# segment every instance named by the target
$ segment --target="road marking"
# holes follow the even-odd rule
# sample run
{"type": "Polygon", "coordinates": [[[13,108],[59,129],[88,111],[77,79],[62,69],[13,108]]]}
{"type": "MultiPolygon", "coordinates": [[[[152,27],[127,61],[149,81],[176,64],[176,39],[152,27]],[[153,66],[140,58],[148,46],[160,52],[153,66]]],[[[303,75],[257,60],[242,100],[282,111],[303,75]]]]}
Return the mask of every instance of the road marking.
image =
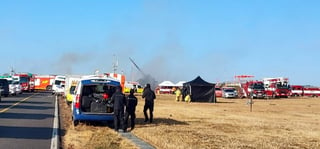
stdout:
{"type": "Polygon", "coordinates": [[[58,117],[59,119],[58,110],[58,98],[56,95],[55,102],[55,111],[54,113],[53,128],[51,142],[51,148],[49,149],[58,149],[59,147],[59,136],[58,132],[59,128],[59,121],[58,117]]]}
{"type": "Polygon", "coordinates": [[[14,104],[0,111],[0,114],[5,112],[14,107],[23,102],[36,95],[40,93],[35,93],[37,94],[34,94],[17,102],[14,104]]]}

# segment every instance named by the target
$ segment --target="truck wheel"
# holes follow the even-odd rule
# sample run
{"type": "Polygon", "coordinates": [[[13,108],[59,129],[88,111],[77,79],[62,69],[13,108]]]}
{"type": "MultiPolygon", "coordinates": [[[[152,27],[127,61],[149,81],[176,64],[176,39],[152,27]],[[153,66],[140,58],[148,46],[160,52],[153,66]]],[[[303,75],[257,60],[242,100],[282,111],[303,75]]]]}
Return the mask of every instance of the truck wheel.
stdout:
{"type": "Polygon", "coordinates": [[[46,87],[47,92],[48,91],[51,91],[52,90],[52,86],[50,85],[46,87]]]}

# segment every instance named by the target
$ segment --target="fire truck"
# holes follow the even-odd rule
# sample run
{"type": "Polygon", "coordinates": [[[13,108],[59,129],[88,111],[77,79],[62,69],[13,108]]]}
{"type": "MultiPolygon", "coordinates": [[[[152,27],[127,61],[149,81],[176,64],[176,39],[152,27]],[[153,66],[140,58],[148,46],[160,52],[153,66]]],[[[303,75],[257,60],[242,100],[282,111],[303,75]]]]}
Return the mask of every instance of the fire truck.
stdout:
{"type": "Polygon", "coordinates": [[[291,88],[292,96],[296,96],[294,97],[301,96],[317,97],[319,97],[320,95],[320,87],[308,86],[296,85],[292,85],[291,88]]]}
{"type": "Polygon", "coordinates": [[[52,86],[54,82],[55,78],[55,75],[36,75],[35,78],[35,90],[45,90],[50,91],[52,90],[52,86]]]}
{"type": "Polygon", "coordinates": [[[22,87],[22,91],[33,92],[35,88],[35,79],[33,74],[29,73],[16,73],[18,74],[14,74],[13,79],[13,80],[18,81],[20,82],[18,83],[20,83],[22,87]]]}
{"type": "Polygon", "coordinates": [[[264,78],[263,81],[266,93],[267,98],[282,98],[280,97],[289,98],[287,97],[291,96],[291,89],[289,83],[289,79],[287,78],[282,77],[278,77],[276,78],[264,78]]]}
{"type": "Polygon", "coordinates": [[[254,99],[255,98],[262,98],[262,99],[266,97],[266,92],[264,87],[264,83],[261,81],[248,81],[246,82],[241,84],[241,86],[243,90],[244,95],[243,96],[245,97],[254,99]]]}
{"type": "Polygon", "coordinates": [[[236,75],[235,78],[238,83],[240,87],[239,92],[239,97],[242,98],[265,98],[266,96],[266,92],[264,87],[264,83],[263,81],[253,80],[254,76],[252,75],[236,75]]]}

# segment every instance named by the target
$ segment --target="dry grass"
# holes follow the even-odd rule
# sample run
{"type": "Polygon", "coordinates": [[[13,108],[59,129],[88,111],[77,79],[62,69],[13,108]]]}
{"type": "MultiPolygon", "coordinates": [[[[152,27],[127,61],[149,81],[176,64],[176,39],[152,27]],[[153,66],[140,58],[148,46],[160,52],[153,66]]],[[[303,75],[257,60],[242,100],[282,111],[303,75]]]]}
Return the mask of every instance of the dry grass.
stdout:
{"type": "Polygon", "coordinates": [[[62,129],[61,148],[68,149],[120,149],[124,148],[137,149],[133,143],[123,138],[118,134],[104,124],[87,124],[81,123],[76,127],[72,126],[71,115],[71,109],[67,105],[63,99],[60,99],[59,105],[60,107],[59,113],[60,117],[60,126],[62,129]]]}
{"type": "MultiPolygon", "coordinates": [[[[247,99],[218,99],[218,103],[194,103],[174,102],[174,95],[158,95],[155,105],[154,118],[154,124],[144,123],[143,112],[142,112],[144,101],[139,96],[139,102],[136,113],[137,115],[137,124],[136,128],[132,133],[143,139],[158,148],[169,149],[230,148],[316,148],[320,148],[320,98],[290,99],[262,100],[254,100],[253,111],[251,113],[247,104],[247,99]]],[[[95,127],[84,125],[82,131],[85,139],[92,143],[89,145],[100,144],[105,140],[96,140],[93,134],[100,136],[110,136],[115,138],[107,138],[119,146],[117,148],[133,148],[129,141],[121,138],[109,128],[95,126],[95,127]]],[[[72,132],[73,130],[68,129],[65,138],[65,144],[73,144],[77,138],[72,132]]],[[[102,147],[92,147],[95,148],[107,148],[111,147],[99,145],[102,147]]],[[[77,142],[85,142],[83,139],[77,142]]]]}

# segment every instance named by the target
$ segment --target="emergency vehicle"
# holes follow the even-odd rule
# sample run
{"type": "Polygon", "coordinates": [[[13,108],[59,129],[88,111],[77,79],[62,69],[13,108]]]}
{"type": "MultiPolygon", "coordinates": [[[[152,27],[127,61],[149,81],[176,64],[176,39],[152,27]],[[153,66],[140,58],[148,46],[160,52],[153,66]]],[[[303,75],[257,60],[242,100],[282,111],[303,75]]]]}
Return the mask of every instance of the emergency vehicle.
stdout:
{"type": "Polygon", "coordinates": [[[266,92],[264,87],[264,83],[261,81],[248,81],[246,82],[241,84],[241,88],[243,89],[243,95],[244,93],[243,97],[252,98],[252,99],[257,98],[262,98],[262,99],[266,97],[266,92]]]}
{"type": "Polygon", "coordinates": [[[36,75],[35,78],[35,90],[44,90],[51,91],[52,89],[53,84],[55,80],[56,75],[36,75]]]}
{"type": "Polygon", "coordinates": [[[66,97],[66,101],[68,105],[72,103],[73,99],[74,97],[75,99],[75,95],[74,92],[76,87],[79,82],[80,78],[81,80],[81,75],[68,75],[66,76],[65,85],[65,90],[64,94],[66,97]]]}
{"type": "Polygon", "coordinates": [[[55,77],[54,82],[52,87],[53,93],[54,94],[58,95],[62,95],[62,96],[64,95],[65,81],[66,77],[62,75],[58,75],[56,76],[55,77]]]}
{"type": "Polygon", "coordinates": [[[289,83],[289,79],[287,78],[282,77],[279,77],[275,78],[264,78],[263,81],[266,93],[266,96],[269,98],[278,98],[282,97],[287,98],[290,96],[291,96],[291,89],[289,83]]]}
{"type": "Polygon", "coordinates": [[[99,76],[85,76],[80,79],[78,84],[76,87],[74,92],[76,96],[72,102],[72,120],[74,126],[78,125],[80,121],[112,121],[114,118],[113,106],[111,102],[111,98],[116,89],[120,84],[119,80],[103,75],[99,76]]]}
{"type": "Polygon", "coordinates": [[[135,93],[142,93],[143,92],[143,88],[138,82],[126,81],[124,87],[125,85],[124,92],[125,93],[129,93],[131,89],[134,89],[135,91],[135,93]]]}
{"type": "Polygon", "coordinates": [[[303,92],[304,88],[302,85],[291,85],[291,96],[298,97],[299,96],[303,96],[303,92]]]}
{"type": "Polygon", "coordinates": [[[309,86],[296,85],[292,85],[291,88],[292,96],[296,96],[294,97],[301,96],[317,97],[319,97],[320,95],[320,89],[319,87],[309,86]]]}
{"type": "Polygon", "coordinates": [[[33,74],[29,73],[17,73],[19,74],[14,74],[14,76],[12,76],[13,80],[18,81],[20,82],[18,83],[20,83],[22,87],[22,91],[24,91],[33,92],[35,88],[35,79],[33,74]]]}

